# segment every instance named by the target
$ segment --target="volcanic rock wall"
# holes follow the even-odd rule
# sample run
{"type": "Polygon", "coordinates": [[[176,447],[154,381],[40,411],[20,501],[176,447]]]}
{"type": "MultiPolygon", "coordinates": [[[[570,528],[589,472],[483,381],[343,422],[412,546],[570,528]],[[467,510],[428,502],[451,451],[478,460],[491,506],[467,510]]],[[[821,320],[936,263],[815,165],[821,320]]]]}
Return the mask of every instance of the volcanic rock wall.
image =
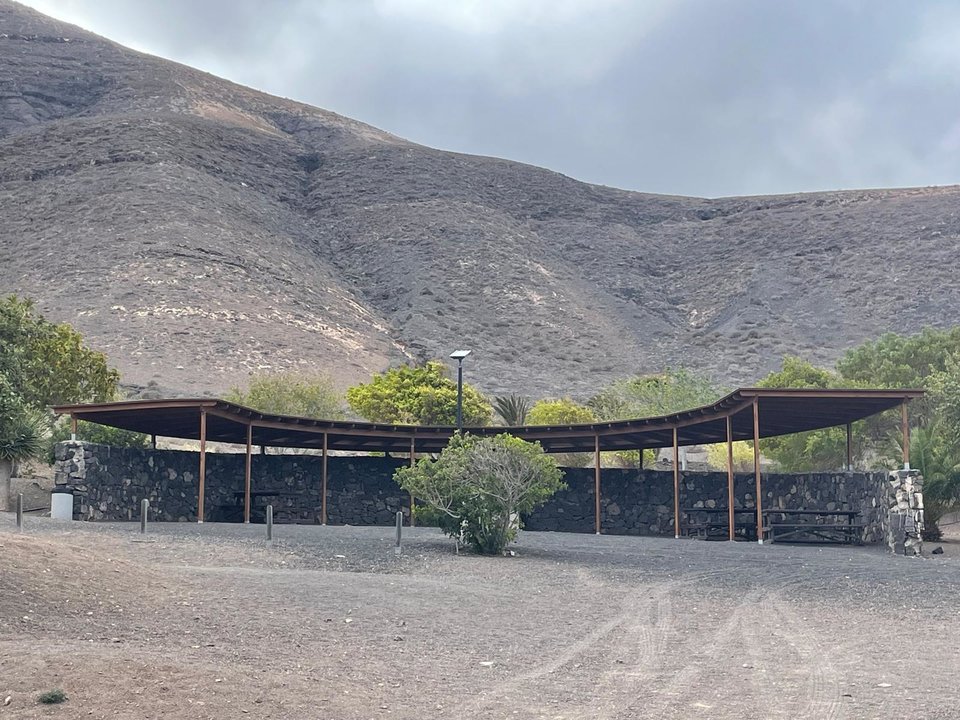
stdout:
{"type": "MultiPolygon", "coordinates": [[[[196,521],[198,454],[172,450],[120,449],[80,442],[65,442],[57,446],[56,484],[71,486],[75,492],[75,518],[87,520],[130,520],[137,516],[140,499],[148,498],[154,518],[165,521],[196,521]]],[[[763,474],[764,509],[858,510],[865,543],[887,542],[890,525],[891,489],[885,473],[837,473],[763,474]]],[[[392,481],[394,471],[408,461],[385,457],[330,457],[328,461],[328,522],[332,524],[381,525],[391,524],[398,510],[409,518],[409,496],[392,481]]],[[[673,472],[606,468],[601,472],[601,526],[604,533],[673,536],[673,472]]],[[[277,522],[318,522],[319,518],[322,459],[315,455],[254,455],[252,467],[252,521],[262,521],[266,504],[273,504],[277,522]]],[[[528,530],[594,533],[594,470],[582,468],[565,469],[566,487],[524,520],[528,530]]],[[[242,521],[244,456],[239,454],[207,453],[205,521],[242,521]]],[[[685,472],[681,475],[680,508],[709,508],[727,506],[727,475],[721,472],[685,472]]],[[[755,508],[755,485],[752,473],[735,475],[735,508],[755,508]]]]}

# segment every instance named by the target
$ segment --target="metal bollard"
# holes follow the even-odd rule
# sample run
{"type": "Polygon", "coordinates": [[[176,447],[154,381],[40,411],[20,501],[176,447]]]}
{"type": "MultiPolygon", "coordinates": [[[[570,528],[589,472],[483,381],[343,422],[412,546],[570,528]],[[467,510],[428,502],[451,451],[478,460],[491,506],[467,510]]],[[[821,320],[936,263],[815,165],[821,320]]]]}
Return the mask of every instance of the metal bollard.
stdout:
{"type": "Polygon", "coordinates": [[[268,541],[272,541],[273,525],[273,505],[267,505],[266,510],[266,537],[268,541]]]}
{"type": "Polygon", "coordinates": [[[396,513],[396,537],[395,554],[400,555],[402,551],[401,546],[401,540],[403,521],[403,514],[401,510],[396,513]]]}
{"type": "Polygon", "coordinates": [[[23,502],[23,494],[21,493],[17,495],[16,512],[16,523],[18,531],[23,531],[23,515],[24,511],[23,502]]]}
{"type": "Polygon", "coordinates": [[[140,530],[140,534],[146,534],[147,521],[149,506],[149,499],[142,499],[141,504],[140,530]]]}

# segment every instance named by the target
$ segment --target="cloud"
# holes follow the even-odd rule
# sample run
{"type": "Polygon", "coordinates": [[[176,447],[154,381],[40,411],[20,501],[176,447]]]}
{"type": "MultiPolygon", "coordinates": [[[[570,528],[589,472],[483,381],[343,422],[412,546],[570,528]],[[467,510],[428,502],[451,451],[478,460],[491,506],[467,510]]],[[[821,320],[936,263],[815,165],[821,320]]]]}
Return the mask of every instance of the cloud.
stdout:
{"type": "Polygon", "coordinates": [[[120,41],[271,92],[340,112],[421,143],[453,150],[506,157],[545,166],[585,180],[644,191],[715,196],[870,186],[955,183],[960,179],[960,92],[960,12],[952,2],[932,0],[881,4],[868,0],[813,4],[806,0],[680,0],[523,0],[274,0],[268,4],[254,0],[31,0],[30,5],[120,41]]]}

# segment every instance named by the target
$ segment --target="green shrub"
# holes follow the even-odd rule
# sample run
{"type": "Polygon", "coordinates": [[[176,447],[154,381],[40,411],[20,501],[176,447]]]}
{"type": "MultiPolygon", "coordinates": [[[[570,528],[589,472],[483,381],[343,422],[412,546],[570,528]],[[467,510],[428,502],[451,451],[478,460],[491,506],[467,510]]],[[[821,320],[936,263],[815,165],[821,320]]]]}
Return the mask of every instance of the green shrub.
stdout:
{"type": "Polygon", "coordinates": [[[64,691],[61,689],[53,689],[38,696],[38,701],[43,704],[59,704],[65,702],[68,698],[64,691]]]}
{"type": "Polygon", "coordinates": [[[246,391],[236,387],[232,388],[224,399],[265,413],[328,420],[338,420],[344,418],[343,398],[336,390],[330,378],[325,375],[306,375],[294,373],[276,373],[255,376],[250,382],[246,391]]]}
{"type": "Polygon", "coordinates": [[[509,543],[514,540],[520,525],[520,515],[531,511],[563,487],[562,473],[552,458],[544,454],[539,443],[529,443],[507,434],[484,438],[456,434],[436,460],[422,459],[414,466],[399,469],[394,476],[399,485],[431,509],[426,515],[458,543],[484,554],[502,554],[509,543]]]}

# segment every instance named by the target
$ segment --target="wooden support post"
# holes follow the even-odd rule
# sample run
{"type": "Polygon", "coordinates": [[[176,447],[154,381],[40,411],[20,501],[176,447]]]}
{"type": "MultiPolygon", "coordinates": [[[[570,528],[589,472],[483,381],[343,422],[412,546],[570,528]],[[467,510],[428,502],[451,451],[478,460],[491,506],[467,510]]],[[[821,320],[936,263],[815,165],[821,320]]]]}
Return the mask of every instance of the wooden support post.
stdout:
{"type": "Polygon", "coordinates": [[[152,449],[156,450],[157,448],[157,438],[156,434],[152,434],[151,437],[151,445],[152,449]]]}
{"type": "Polygon", "coordinates": [[[846,471],[852,471],[852,423],[846,423],[846,471]]]}
{"type": "Polygon", "coordinates": [[[322,458],[322,485],[321,490],[322,494],[321,501],[321,524],[325,526],[327,523],[327,495],[328,473],[328,436],[326,432],[323,435],[322,458]]]}
{"type": "Polygon", "coordinates": [[[248,424],[247,430],[245,476],[244,499],[244,524],[250,524],[251,502],[251,488],[252,466],[252,424],[248,424]]]}
{"type": "Polygon", "coordinates": [[[755,482],[756,488],[755,493],[757,533],[758,544],[763,544],[763,520],[761,476],[759,441],[759,401],[756,397],[753,402],[753,424],[754,464],[755,482]]]}
{"type": "Polygon", "coordinates": [[[206,464],[206,432],[207,418],[205,409],[201,409],[200,414],[200,446],[199,469],[198,508],[197,523],[204,523],[205,476],[206,464]]]}
{"type": "Polygon", "coordinates": [[[599,433],[595,437],[595,531],[597,535],[601,534],[601,478],[600,455],[600,444],[599,433]]]}
{"type": "MultiPolygon", "coordinates": [[[[411,528],[415,526],[415,498],[411,492],[409,499],[410,507],[410,518],[409,523],[411,528]]],[[[412,467],[416,464],[415,449],[415,438],[411,437],[410,446],[410,466],[412,467]]]]}
{"type": "Polygon", "coordinates": [[[643,471],[644,467],[644,449],[642,448],[640,449],[639,450],[639,454],[638,469],[643,471]]]}
{"type": "Polygon", "coordinates": [[[674,487],[674,496],[675,538],[680,538],[679,501],[679,483],[680,479],[679,456],[678,433],[678,428],[673,427],[673,465],[674,487]]]}
{"type": "Polygon", "coordinates": [[[71,414],[70,419],[71,417],[71,441],[77,441],[77,420],[76,416],[71,414]]]}
{"type": "Polygon", "coordinates": [[[903,469],[910,469],[910,435],[909,420],[907,407],[907,403],[905,400],[901,405],[901,414],[903,441],[903,469]]]}
{"type": "Polygon", "coordinates": [[[728,482],[728,531],[729,533],[728,540],[733,541],[735,538],[734,487],[733,454],[733,443],[732,416],[726,416],[727,444],[727,460],[728,482]]]}

